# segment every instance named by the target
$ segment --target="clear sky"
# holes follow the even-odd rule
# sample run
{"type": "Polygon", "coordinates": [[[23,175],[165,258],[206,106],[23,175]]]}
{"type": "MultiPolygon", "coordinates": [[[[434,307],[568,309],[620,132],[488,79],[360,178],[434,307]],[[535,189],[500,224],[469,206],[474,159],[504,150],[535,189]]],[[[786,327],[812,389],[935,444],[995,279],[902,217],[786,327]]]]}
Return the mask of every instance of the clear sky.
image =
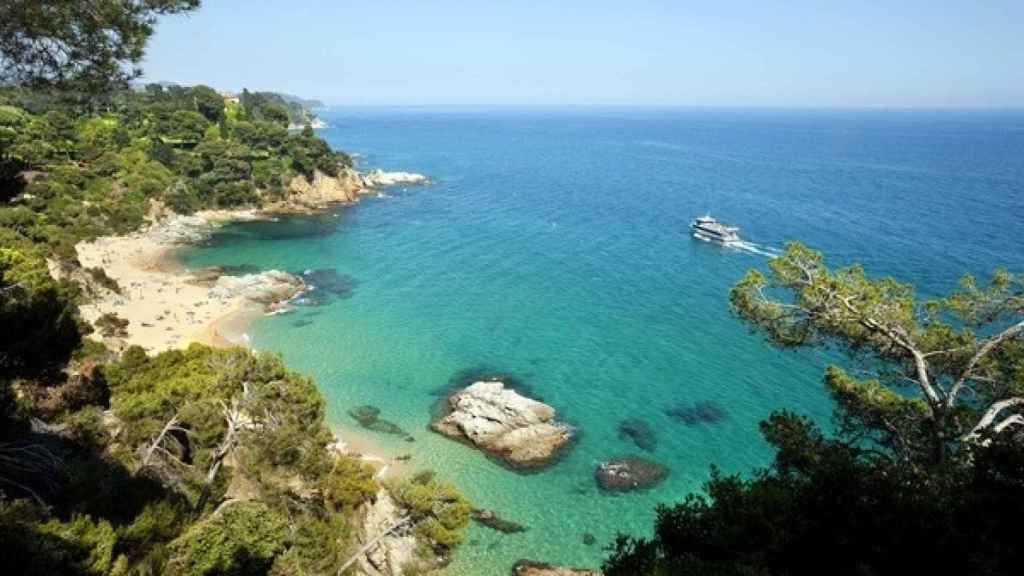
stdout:
{"type": "Polygon", "coordinates": [[[583,104],[754,106],[1024,107],[1024,0],[724,0],[693,2],[681,0],[365,0],[361,1],[299,0],[205,0],[198,13],[161,19],[144,64],[149,79],[236,89],[243,87],[284,91],[337,104],[481,104],[548,105],[583,104]]]}

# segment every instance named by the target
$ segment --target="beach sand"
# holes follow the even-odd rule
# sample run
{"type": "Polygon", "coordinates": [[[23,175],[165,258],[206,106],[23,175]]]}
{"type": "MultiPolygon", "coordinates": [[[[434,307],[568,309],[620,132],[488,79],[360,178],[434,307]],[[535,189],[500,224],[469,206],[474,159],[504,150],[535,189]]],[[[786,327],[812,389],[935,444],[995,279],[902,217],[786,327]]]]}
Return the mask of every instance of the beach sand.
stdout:
{"type": "MultiPolygon", "coordinates": [[[[222,347],[245,344],[244,332],[250,321],[262,313],[263,306],[241,293],[229,293],[214,289],[215,283],[209,278],[198,278],[180,264],[174,257],[175,250],[188,243],[171,234],[167,224],[157,224],[145,230],[124,236],[104,237],[75,246],[82,268],[102,268],[108,277],[117,282],[120,293],[93,286],[93,296],[89,302],[80,306],[82,317],[93,325],[102,314],[111,313],[128,322],[125,336],[103,338],[106,343],[116,349],[137,344],[153,354],[175,348],[184,348],[193,342],[222,347]]],[[[190,233],[199,234],[202,226],[213,227],[219,223],[256,217],[251,211],[239,212],[218,211],[197,214],[188,220],[190,233]]],[[[94,337],[102,337],[98,330],[94,337]]]]}

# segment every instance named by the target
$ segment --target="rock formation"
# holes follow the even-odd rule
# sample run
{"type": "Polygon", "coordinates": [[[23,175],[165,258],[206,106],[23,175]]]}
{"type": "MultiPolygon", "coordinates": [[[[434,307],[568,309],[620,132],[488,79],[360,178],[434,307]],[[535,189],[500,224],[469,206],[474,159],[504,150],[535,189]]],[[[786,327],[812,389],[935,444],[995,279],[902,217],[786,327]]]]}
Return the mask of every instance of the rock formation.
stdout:
{"type": "Polygon", "coordinates": [[[595,471],[595,478],[599,486],[604,490],[621,492],[649,488],[658,484],[668,476],[669,472],[668,468],[654,461],[639,456],[629,455],[600,463],[595,471]]]}
{"type": "Polygon", "coordinates": [[[555,410],[546,404],[524,397],[503,385],[501,381],[479,381],[452,395],[448,400],[448,413],[431,425],[432,429],[451,438],[467,441],[476,447],[500,458],[511,466],[519,468],[538,468],[550,463],[561,449],[572,439],[573,431],[567,424],[555,422],[555,410]]]}
{"type": "Polygon", "coordinates": [[[360,175],[363,186],[369,188],[386,187],[401,184],[425,184],[429,181],[424,175],[415,173],[396,171],[398,172],[387,172],[377,169],[360,175]]]}
{"type": "Polygon", "coordinates": [[[267,306],[290,299],[302,291],[306,287],[301,279],[291,274],[276,270],[270,270],[259,273],[236,276],[220,276],[210,291],[210,298],[229,299],[240,295],[249,301],[267,306]]]}
{"type": "Polygon", "coordinates": [[[289,184],[288,193],[283,200],[268,207],[268,212],[305,212],[321,210],[335,204],[356,202],[361,195],[373,193],[378,188],[404,184],[425,184],[429,181],[424,175],[406,172],[386,172],[379,169],[363,173],[350,169],[340,170],[337,176],[331,176],[315,170],[311,181],[302,175],[294,177],[289,184]]]}
{"type": "MultiPolygon", "coordinates": [[[[389,576],[401,576],[416,560],[415,553],[417,541],[414,535],[408,531],[396,531],[383,537],[359,559],[359,566],[364,574],[381,574],[389,576]]],[[[382,489],[368,508],[363,523],[364,540],[368,541],[387,530],[400,516],[400,510],[387,491],[382,489]]]]}
{"type": "Polygon", "coordinates": [[[338,176],[330,176],[318,170],[314,171],[312,181],[308,180],[305,176],[300,175],[293,178],[288,187],[288,193],[281,203],[273,205],[270,211],[287,212],[305,212],[319,210],[326,208],[333,204],[344,203],[351,203],[357,201],[360,194],[365,194],[369,192],[364,185],[359,172],[349,169],[339,171],[338,176]]]}

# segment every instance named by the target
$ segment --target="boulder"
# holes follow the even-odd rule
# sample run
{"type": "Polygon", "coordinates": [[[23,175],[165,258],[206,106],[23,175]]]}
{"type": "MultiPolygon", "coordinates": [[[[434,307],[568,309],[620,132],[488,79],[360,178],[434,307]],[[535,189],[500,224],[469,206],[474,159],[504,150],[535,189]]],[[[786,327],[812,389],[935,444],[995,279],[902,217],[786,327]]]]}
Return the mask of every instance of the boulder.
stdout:
{"type": "Polygon", "coordinates": [[[650,488],[662,482],[669,475],[669,469],[663,465],[643,457],[630,455],[600,463],[595,471],[595,478],[599,486],[604,490],[619,492],[650,488]]]}
{"type": "Polygon", "coordinates": [[[479,381],[449,397],[447,405],[448,413],[431,424],[432,429],[451,438],[463,440],[517,468],[537,468],[549,464],[573,437],[573,430],[567,424],[555,422],[555,409],[545,404],[522,396],[499,381],[479,381]]]}
{"type": "Polygon", "coordinates": [[[577,568],[568,568],[556,566],[546,563],[527,560],[519,560],[514,565],[511,572],[513,576],[600,576],[600,572],[577,568]]]}

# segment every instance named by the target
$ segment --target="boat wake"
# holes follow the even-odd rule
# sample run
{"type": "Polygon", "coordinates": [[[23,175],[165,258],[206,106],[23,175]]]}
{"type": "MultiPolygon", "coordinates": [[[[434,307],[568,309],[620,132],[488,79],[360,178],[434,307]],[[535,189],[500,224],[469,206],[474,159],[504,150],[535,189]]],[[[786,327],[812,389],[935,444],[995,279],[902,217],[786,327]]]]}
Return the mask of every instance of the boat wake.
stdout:
{"type": "Polygon", "coordinates": [[[746,252],[765,256],[771,258],[779,257],[780,253],[778,249],[767,246],[760,245],[752,242],[744,241],[740,240],[727,243],[728,247],[746,252]]]}

